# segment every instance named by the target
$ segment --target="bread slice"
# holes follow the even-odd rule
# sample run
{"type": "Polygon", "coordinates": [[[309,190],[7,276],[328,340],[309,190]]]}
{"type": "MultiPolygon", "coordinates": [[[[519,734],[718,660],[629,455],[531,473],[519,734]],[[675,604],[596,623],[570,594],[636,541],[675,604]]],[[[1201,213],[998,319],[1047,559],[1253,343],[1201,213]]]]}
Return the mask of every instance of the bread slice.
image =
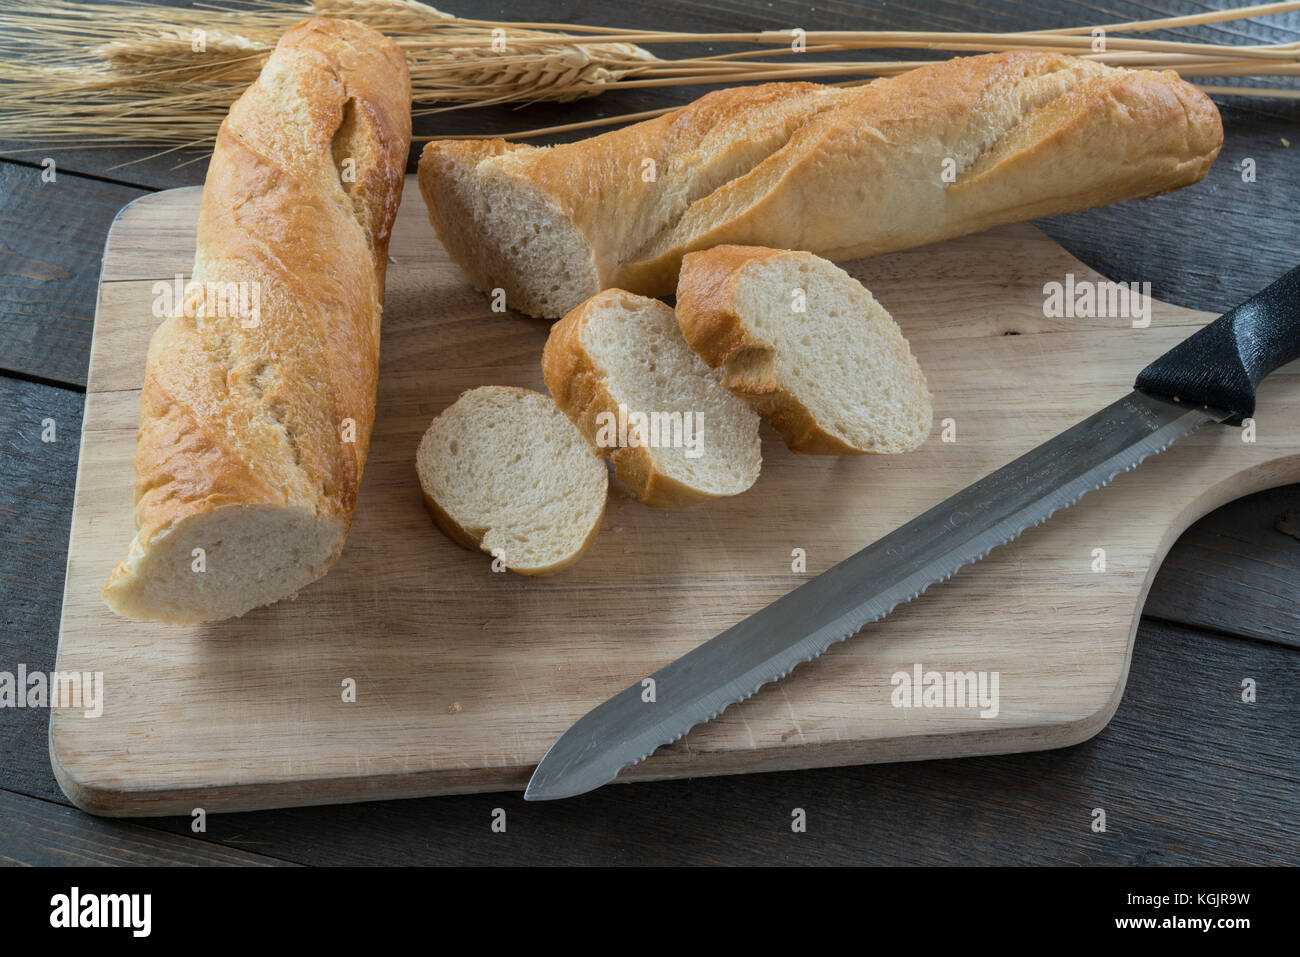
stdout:
{"type": "Polygon", "coordinates": [[[514,387],[487,386],[469,390],[433,421],[418,447],[416,466],[426,505],[436,524],[449,538],[468,549],[485,551],[502,560],[506,568],[524,575],[547,576],[562,570],[576,562],[594,538],[603,517],[609,474],[603,461],[548,397],[538,392],[514,387]]]}
{"type": "Polygon", "coordinates": [[[721,246],[686,255],[679,279],[676,314],[686,341],[710,366],[721,370],[723,383],[772,424],[792,451],[817,454],[899,453],[915,449],[926,440],[932,425],[932,400],[924,376],[897,324],[866,288],[833,263],[807,252],[738,246],[721,246]]]}
{"type": "Polygon", "coordinates": [[[645,505],[672,509],[745,491],[757,480],[761,462],[758,416],[720,384],[719,376],[688,348],[671,308],[658,301],[618,290],[607,290],[586,301],[553,326],[543,354],[543,374],[556,403],[594,446],[610,455],[618,476],[645,505]]]}

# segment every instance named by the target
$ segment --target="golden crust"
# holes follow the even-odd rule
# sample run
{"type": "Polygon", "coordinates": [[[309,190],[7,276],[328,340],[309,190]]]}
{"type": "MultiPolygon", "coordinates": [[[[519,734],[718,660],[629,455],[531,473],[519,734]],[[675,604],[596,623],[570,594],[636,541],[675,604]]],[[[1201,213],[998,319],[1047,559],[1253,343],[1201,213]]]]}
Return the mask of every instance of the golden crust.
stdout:
{"type": "MultiPolygon", "coordinates": [[[[489,163],[561,210],[588,241],[597,267],[596,286],[655,296],[671,294],[684,254],[724,243],[804,250],[840,260],[908,248],[1011,222],[1163,193],[1194,183],[1206,174],[1222,143],[1222,125],[1212,100],[1171,72],[1127,71],[1064,55],[1017,51],[949,60],[853,89],[780,83],[718,91],[664,116],[579,142],[547,148],[508,146],[489,163]],[[955,182],[941,179],[947,159],[960,160],[955,182]],[[642,175],[651,160],[655,176],[642,175]]],[[[424,194],[435,203],[444,188],[435,174],[437,157],[465,159],[476,146],[452,141],[429,145],[421,162],[432,167],[424,194]]],[[[454,259],[497,241],[465,220],[458,234],[442,236],[454,259]]]]}
{"type": "MultiPolygon", "coordinates": [[[[605,376],[583,343],[583,327],[612,302],[630,293],[611,288],[587,300],[553,325],[543,352],[542,366],[544,380],[556,404],[574,423],[593,447],[597,447],[598,419],[602,414],[617,416],[620,403],[608,389],[605,376]]],[[[636,496],[641,503],[654,508],[679,508],[717,497],[664,474],[656,465],[650,449],[626,445],[607,453],[617,476],[636,496]]]]}
{"type": "MultiPolygon", "coordinates": [[[[744,400],[780,434],[788,448],[797,453],[828,455],[861,455],[886,453],[882,448],[858,448],[822,427],[810,409],[785,387],[776,372],[770,348],[754,339],[736,308],[737,286],[749,268],[778,257],[803,256],[811,258],[811,254],[759,247],[724,245],[684,256],[676,291],[676,316],[687,343],[712,368],[724,367],[722,384],[744,400]]],[[[913,383],[923,395],[929,392],[923,373],[917,366],[912,372],[913,383]]]]}
{"type": "MultiPolygon", "coordinates": [[[[350,522],[365,463],[373,420],[387,246],[401,194],[410,136],[410,86],[404,56],[392,41],[356,22],[311,18],[287,31],[254,84],[236,101],[219,131],[201,202],[192,290],[181,313],[162,321],[151,340],[142,392],[135,464],[137,544],[142,547],[188,518],[229,506],[257,504],[300,506],[350,522]],[[258,309],[222,314],[225,290],[243,289],[258,309]]],[[[136,562],[122,560],[104,587],[111,604],[115,587],[130,588],[136,562]]]]}
{"type": "Polygon", "coordinates": [[[712,368],[718,368],[749,351],[745,361],[724,369],[722,384],[742,398],[781,435],[788,448],[798,453],[835,455],[868,454],[821,428],[811,410],[784,388],[770,361],[770,352],[754,342],[734,306],[736,285],[747,266],[789,253],[785,250],[727,245],[685,255],[677,287],[677,318],[687,343],[712,368]]]}
{"type": "Polygon", "coordinates": [[[1202,179],[1223,143],[1218,110],[1205,94],[1173,73],[1112,69],[1063,55],[1014,52],[951,60],[870,84],[850,103],[800,130],[785,148],[695,205],[683,222],[625,265],[631,289],[670,290],[685,253],[725,243],[803,249],[838,261],[896,251],[1031,218],[1059,214],[1172,191],[1202,179]],[[942,164],[989,127],[1001,134],[948,184],[941,180],[942,164]],[[1035,104],[1035,89],[1047,91],[1042,104],[1035,104]],[[1024,96],[1032,108],[1012,108],[1024,96]],[[941,152],[933,155],[925,144],[937,144],[941,152]]]}
{"type": "Polygon", "coordinates": [[[507,289],[510,305],[530,313],[558,317],[601,289],[617,287],[622,262],[632,247],[642,245],[675,222],[693,199],[748,169],[786,142],[799,125],[846,96],[846,91],[807,83],[782,83],[716,91],[664,116],[604,134],[582,144],[537,147],[500,141],[434,141],[424,147],[419,166],[421,191],[437,233],[450,257],[478,290],[507,289]],[[576,300],[555,313],[533,309],[536,297],[521,289],[532,277],[511,275],[500,245],[514,244],[476,220],[470,201],[458,184],[474,166],[478,191],[493,195],[492,177],[507,174],[582,236],[588,261],[561,263],[568,275],[594,271],[593,284],[576,300]],[[688,181],[682,189],[664,187],[684,178],[688,181]]]}
{"type": "MultiPolygon", "coordinates": [[[[428,492],[422,490],[422,496],[426,507],[436,527],[455,543],[468,550],[476,552],[490,552],[480,537],[467,530],[453,519],[428,492]]],[[[595,522],[580,546],[568,556],[550,565],[537,568],[524,568],[508,565],[509,570],[518,574],[535,577],[549,577],[574,565],[583,555],[597,536],[602,524],[605,505],[602,500],[601,510],[595,522]]]]}

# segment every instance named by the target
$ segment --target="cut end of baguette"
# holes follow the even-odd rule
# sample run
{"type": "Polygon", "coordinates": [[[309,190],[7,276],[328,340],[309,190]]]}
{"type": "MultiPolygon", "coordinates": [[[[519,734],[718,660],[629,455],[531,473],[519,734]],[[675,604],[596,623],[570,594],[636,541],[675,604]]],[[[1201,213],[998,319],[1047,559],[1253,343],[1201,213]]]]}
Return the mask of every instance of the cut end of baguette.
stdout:
{"type": "Polygon", "coordinates": [[[673,310],[659,301],[615,289],[597,294],[554,325],[543,355],[543,374],[557,405],[570,417],[590,443],[611,457],[617,475],[645,505],[671,509],[743,492],[755,483],[761,466],[761,446],[756,413],[721,385],[720,377],[690,350],[680,331],[673,310]]]}
{"type": "Polygon", "coordinates": [[[678,288],[677,317],[688,344],[722,374],[722,381],[773,425],[792,451],[816,454],[885,454],[911,451],[927,440],[932,424],[932,399],[924,376],[897,324],[869,291],[842,269],[812,253],[754,247],[723,246],[685,256],[678,288]]]}
{"type": "Polygon", "coordinates": [[[239,617],[251,610],[295,595],[300,589],[325,575],[343,548],[348,522],[341,516],[321,516],[308,508],[264,504],[229,506],[189,517],[153,535],[146,549],[137,536],[101,591],[111,610],[128,619],[179,624],[193,624],[239,617]]]}
{"type": "Polygon", "coordinates": [[[485,551],[500,559],[507,569],[526,575],[545,576],[561,571],[577,561],[598,532],[607,496],[608,474],[604,463],[548,397],[528,389],[488,386],[469,390],[433,421],[418,447],[416,466],[426,505],[436,524],[450,539],[469,549],[485,551]]]}
{"type": "Polygon", "coordinates": [[[496,141],[436,141],[426,145],[419,163],[419,185],[433,225],[450,258],[459,265],[474,286],[487,294],[502,288],[508,306],[531,316],[557,318],[600,289],[595,254],[588,240],[549,194],[528,180],[520,169],[521,160],[539,149],[496,141]]]}

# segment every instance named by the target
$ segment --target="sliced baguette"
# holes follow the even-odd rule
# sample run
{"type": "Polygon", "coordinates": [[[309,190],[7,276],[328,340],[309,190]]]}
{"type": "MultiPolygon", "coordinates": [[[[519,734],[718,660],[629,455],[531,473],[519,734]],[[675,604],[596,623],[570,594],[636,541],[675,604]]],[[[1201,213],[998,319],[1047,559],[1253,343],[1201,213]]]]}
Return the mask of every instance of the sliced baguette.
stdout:
{"type": "Polygon", "coordinates": [[[442,244],[470,281],[484,291],[502,288],[511,307],[535,316],[560,317],[597,291],[613,287],[651,296],[671,295],[683,255],[725,243],[804,249],[839,261],[904,249],[992,227],[1170,191],[1201,180],[1220,150],[1223,132],[1216,106],[1201,90],[1170,72],[1129,70],[1053,53],[1010,51],[947,60],[850,89],[802,83],[772,83],[713,91],[676,111],[582,141],[547,147],[492,141],[436,140],[425,147],[419,165],[419,185],[442,244]]]}
{"type": "Polygon", "coordinates": [[[488,551],[509,569],[523,575],[546,576],[562,570],[576,562],[594,538],[602,519],[607,493],[607,466],[547,396],[522,388],[487,386],[467,391],[433,421],[418,447],[416,466],[425,502],[439,530],[467,549],[488,551]]]}
{"type": "Polygon", "coordinates": [[[618,290],[607,290],[587,300],[552,328],[543,354],[543,374],[556,403],[593,445],[610,456],[618,476],[645,505],[672,509],[745,491],[757,480],[761,462],[758,416],[722,386],[718,377],[685,344],[672,309],[658,301],[618,290]],[[658,443],[651,422],[640,423],[635,416],[658,415],[658,443]],[[673,414],[671,430],[661,426],[673,414]]]}
{"type": "Polygon", "coordinates": [[[736,246],[722,246],[685,256],[677,290],[677,318],[685,339],[710,367],[721,370],[723,384],[745,400],[780,433],[791,451],[816,454],[906,453],[924,443],[932,426],[932,400],[924,376],[897,324],[866,288],[833,263],[807,252],[736,246]]]}

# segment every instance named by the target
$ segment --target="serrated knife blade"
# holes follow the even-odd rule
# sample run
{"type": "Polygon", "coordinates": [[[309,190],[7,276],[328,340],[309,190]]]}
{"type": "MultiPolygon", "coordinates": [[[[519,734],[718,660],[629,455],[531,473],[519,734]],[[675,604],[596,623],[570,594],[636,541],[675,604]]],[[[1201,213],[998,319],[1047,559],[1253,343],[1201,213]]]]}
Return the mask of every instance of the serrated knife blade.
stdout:
{"type": "Polygon", "coordinates": [[[1246,302],[1202,329],[1141,372],[1136,390],[951,497],[653,674],[653,696],[643,693],[647,685],[639,681],[583,716],[552,745],[534,772],[524,798],[542,800],[577,796],[611,781],[623,770],[791,671],[940,582],[1068,506],[1208,422],[1236,422],[1254,413],[1255,385],[1272,370],[1300,356],[1300,271],[1298,267],[1246,302]]]}
{"type": "Polygon", "coordinates": [[[527,800],[545,800],[578,795],[612,781],[618,773],[772,682],[878,619],[1022,533],[1208,421],[1222,421],[1230,415],[1133,392],[948,499],[653,674],[654,702],[643,701],[644,685],[639,681],[585,715],[558,739],[539,764],[524,794],[527,800]]]}

